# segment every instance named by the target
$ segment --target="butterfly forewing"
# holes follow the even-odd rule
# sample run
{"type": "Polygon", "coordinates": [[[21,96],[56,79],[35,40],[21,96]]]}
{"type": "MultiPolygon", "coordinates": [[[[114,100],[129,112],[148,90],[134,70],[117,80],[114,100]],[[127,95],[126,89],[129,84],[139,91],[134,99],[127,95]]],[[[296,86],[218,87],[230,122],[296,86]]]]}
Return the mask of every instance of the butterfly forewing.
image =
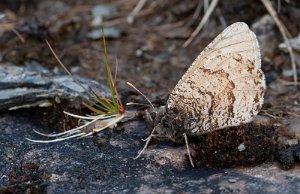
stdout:
{"type": "Polygon", "coordinates": [[[167,112],[177,114],[177,120],[181,121],[185,132],[190,135],[198,135],[206,132],[240,124],[248,122],[259,112],[263,102],[263,96],[265,88],[265,82],[264,75],[261,69],[261,63],[259,46],[255,35],[248,27],[245,23],[235,23],[228,27],[207,46],[196,59],[175,87],[171,93],[167,103],[167,112]]]}

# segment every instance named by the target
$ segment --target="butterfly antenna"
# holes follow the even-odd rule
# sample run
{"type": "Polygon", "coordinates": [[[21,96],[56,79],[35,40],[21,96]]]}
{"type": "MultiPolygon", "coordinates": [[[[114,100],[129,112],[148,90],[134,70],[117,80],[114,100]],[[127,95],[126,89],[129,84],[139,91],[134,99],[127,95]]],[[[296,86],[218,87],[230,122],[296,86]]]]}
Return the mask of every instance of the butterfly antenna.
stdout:
{"type": "Polygon", "coordinates": [[[152,108],[154,109],[154,107],[150,100],[139,90],[132,84],[130,82],[126,82],[127,84],[128,85],[138,92],[140,94],[147,100],[151,107],[152,108]]]}

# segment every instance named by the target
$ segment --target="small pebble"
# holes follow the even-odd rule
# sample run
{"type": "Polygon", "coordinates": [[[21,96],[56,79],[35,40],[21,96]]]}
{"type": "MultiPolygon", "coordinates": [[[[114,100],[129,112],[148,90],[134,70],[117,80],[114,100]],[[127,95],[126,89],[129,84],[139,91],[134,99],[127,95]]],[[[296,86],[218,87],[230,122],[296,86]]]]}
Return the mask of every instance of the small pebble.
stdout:
{"type": "Polygon", "coordinates": [[[232,183],[236,183],[237,181],[237,179],[232,178],[227,180],[229,181],[227,182],[232,183]]]}
{"type": "Polygon", "coordinates": [[[245,150],[246,149],[244,145],[244,143],[242,143],[238,146],[238,150],[241,152],[245,150]]]}
{"type": "Polygon", "coordinates": [[[136,54],[137,57],[141,57],[143,55],[143,51],[141,49],[137,49],[135,54],[136,54]]]}
{"type": "Polygon", "coordinates": [[[95,17],[100,16],[108,18],[112,18],[117,16],[117,12],[116,8],[108,6],[97,5],[93,7],[91,11],[92,12],[92,16],[95,17]]]}
{"type": "Polygon", "coordinates": [[[285,149],[278,151],[277,156],[277,160],[281,165],[283,170],[287,170],[292,168],[294,165],[294,159],[292,150],[289,148],[287,149],[285,149]]]}
{"type": "MultiPolygon", "coordinates": [[[[103,29],[105,37],[106,38],[111,38],[115,39],[120,38],[123,33],[123,30],[120,28],[116,27],[113,27],[109,28],[105,28],[103,29]]],[[[97,40],[102,38],[102,29],[96,29],[98,30],[93,30],[89,32],[86,36],[88,36],[86,37],[93,40],[97,40]]]]}

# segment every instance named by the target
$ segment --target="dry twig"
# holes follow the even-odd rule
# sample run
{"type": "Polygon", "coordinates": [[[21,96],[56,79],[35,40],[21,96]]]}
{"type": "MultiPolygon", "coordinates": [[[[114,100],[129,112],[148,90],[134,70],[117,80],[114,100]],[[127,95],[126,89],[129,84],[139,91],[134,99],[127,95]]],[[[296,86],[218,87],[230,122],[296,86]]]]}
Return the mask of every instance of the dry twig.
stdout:
{"type": "Polygon", "coordinates": [[[191,26],[196,20],[200,15],[201,10],[203,6],[203,1],[201,0],[199,0],[198,4],[192,17],[192,18],[187,25],[187,26],[191,26]]]}
{"type": "Polygon", "coordinates": [[[137,4],[130,14],[129,14],[127,18],[127,22],[130,24],[132,24],[134,21],[135,16],[138,14],[143,7],[147,1],[148,0],[139,0],[138,4],[137,4]]]}
{"type": "Polygon", "coordinates": [[[209,18],[211,14],[214,10],[218,2],[218,0],[213,0],[209,6],[208,10],[207,11],[204,16],[195,30],[191,35],[187,41],[183,44],[183,47],[187,47],[197,35],[206,23],[209,18]]]}
{"type": "Polygon", "coordinates": [[[287,30],[279,19],[276,12],[271,3],[270,0],[261,0],[261,1],[264,5],[270,14],[273,18],[280,31],[282,35],[286,45],[291,59],[292,67],[293,71],[294,85],[297,86],[297,72],[295,60],[292,48],[288,40],[287,30]]]}

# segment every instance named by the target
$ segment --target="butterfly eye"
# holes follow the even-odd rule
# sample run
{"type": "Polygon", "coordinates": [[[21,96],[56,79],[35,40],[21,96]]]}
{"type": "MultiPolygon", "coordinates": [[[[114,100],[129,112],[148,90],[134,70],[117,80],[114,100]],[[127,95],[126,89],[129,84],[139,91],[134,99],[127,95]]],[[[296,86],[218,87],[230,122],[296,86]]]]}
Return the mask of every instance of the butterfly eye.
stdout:
{"type": "Polygon", "coordinates": [[[169,115],[166,115],[161,118],[161,123],[164,127],[168,128],[169,125],[170,127],[171,123],[171,119],[167,116],[169,115]]]}
{"type": "Polygon", "coordinates": [[[151,113],[150,111],[150,115],[153,120],[155,120],[157,115],[157,112],[156,111],[152,111],[151,113]]]}

